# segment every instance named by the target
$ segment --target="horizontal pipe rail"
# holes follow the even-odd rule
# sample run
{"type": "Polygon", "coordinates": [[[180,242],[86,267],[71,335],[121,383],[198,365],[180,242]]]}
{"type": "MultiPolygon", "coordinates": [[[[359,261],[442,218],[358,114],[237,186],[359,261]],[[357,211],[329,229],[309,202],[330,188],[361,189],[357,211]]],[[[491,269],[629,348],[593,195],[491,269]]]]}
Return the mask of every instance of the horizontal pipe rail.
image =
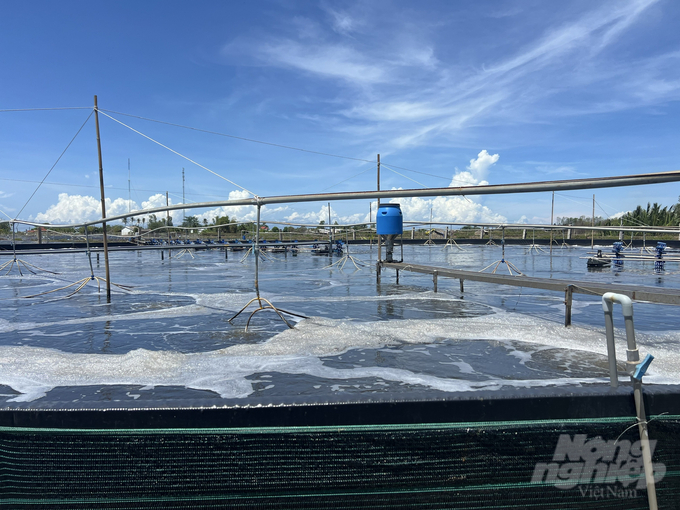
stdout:
{"type": "Polygon", "coordinates": [[[505,285],[540,289],[558,292],[566,292],[569,286],[572,293],[591,295],[602,295],[608,292],[613,292],[627,296],[633,300],[680,306],[680,289],[647,287],[643,286],[592,282],[521,276],[511,276],[422,265],[380,261],[380,267],[432,275],[436,271],[439,277],[448,277],[458,279],[505,285]]]}
{"type": "Polygon", "coordinates": [[[507,194],[578,190],[655,184],[680,181],[680,171],[669,171],[634,175],[580,179],[494,185],[396,190],[348,192],[258,197],[246,199],[218,201],[174,205],[132,212],[80,224],[77,226],[88,226],[115,221],[134,215],[158,213],[169,211],[202,208],[245,206],[261,206],[273,204],[354,200],[446,196],[507,194]]]}

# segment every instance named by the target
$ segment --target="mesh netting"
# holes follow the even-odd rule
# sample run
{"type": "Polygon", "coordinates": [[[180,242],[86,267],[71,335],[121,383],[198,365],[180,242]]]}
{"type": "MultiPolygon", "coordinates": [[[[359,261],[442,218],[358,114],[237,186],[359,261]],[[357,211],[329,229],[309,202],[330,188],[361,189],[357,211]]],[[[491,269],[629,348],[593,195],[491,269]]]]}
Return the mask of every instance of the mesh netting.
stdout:
{"type": "MultiPolygon", "coordinates": [[[[452,509],[505,508],[577,509],[592,508],[648,509],[646,491],[610,478],[605,484],[588,483],[565,489],[549,479],[531,482],[538,463],[551,463],[561,434],[599,436],[605,440],[638,441],[637,428],[630,418],[414,425],[221,429],[161,429],[99,430],[0,428],[0,504],[18,508],[290,508],[309,509],[348,508],[452,509]]],[[[650,437],[657,440],[653,461],[665,465],[666,472],[656,486],[660,508],[680,508],[680,416],[659,416],[649,424],[650,437]]]]}

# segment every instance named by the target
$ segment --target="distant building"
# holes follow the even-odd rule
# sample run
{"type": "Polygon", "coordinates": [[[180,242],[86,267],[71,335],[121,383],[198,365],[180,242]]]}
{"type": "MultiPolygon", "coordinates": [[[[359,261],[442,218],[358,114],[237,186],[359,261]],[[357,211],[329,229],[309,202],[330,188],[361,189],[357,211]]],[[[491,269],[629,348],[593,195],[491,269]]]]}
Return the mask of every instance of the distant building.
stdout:
{"type": "Polygon", "coordinates": [[[121,235],[124,236],[136,235],[136,231],[134,228],[124,227],[121,231],[121,235]]]}

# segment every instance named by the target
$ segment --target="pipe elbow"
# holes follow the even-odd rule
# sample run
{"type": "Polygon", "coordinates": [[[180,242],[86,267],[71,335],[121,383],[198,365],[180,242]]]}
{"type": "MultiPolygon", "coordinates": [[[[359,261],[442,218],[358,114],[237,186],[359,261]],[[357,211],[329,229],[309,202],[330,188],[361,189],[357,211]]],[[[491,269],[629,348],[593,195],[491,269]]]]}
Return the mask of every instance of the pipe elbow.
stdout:
{"type": "Polygon", "coordinates": [[[633,305],[632,301],[629,297],[624,295],[611,292],[606,292],[602,297],[602,301],[603,309],[605,313],[611,313],[613,307],[613,303],[617,303],[621,304],[624,317],[633,317],[633,305]]]}

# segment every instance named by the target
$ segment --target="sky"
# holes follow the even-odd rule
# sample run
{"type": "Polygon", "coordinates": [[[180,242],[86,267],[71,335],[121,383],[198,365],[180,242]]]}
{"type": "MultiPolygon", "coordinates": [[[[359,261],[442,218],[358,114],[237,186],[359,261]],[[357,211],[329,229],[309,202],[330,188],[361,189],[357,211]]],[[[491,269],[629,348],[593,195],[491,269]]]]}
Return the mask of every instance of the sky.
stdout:
{"type": "MultiPolygon", "coordinates": [[[[170,204],[213,201],[248,197],[377,189],[376,158],[381,157],[381,189],[516,183],[680,170],[680,4],[674,0],[561,1],[491,0],[485,2],[296,0],[224,1],[3,1],[0,24],[0,217],[62,224],[96,220],[101,213],[93,100],[97,94],[108,216],[165,204],[167,191],[170,204]]],[[[551,193],[399,199],[406,221],[550,223],[551,193]]],[[[595,193],[596,216],[613,217],[651,201],[669,206],[679,202],[680,183],[555,194],[554,217],[591,217],[595,193]]],[[[326,202],[264,207],[263,220],[314,223],[329,220],[326,202]]],[[[375,207],[366,200],[331,203],[331,222],[366,222],[375,207]]],[[[225,214],[243,221],[254,219],[254,207],[173,211],[175,225],[187,214],[209,219],[225,214]]]]}

